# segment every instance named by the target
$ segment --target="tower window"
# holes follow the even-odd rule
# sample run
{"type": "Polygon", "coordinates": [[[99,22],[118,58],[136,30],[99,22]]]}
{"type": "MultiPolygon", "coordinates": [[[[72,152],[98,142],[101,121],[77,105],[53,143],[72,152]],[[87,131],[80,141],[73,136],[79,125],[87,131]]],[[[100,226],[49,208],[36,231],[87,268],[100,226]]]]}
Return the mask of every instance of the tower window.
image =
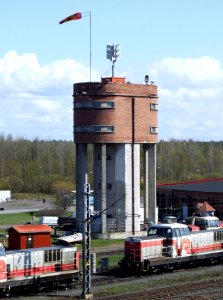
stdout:
{"type": "Polygon", "coordinates": [[[114,102],[112,101],[81,101],[79,102],[74,102],[74,109],[110,109],[114,108],[114,102]]]}
{"type": "Polygon", "coordinates": [[[158,132],[158,127],[156,126],[150,126],[150,133],[153,134],[157,134],[158,132]]]}
{"type": "Polygon", "coordinates": [[[74,132],[77,133],[113,133],[114,131],[114,126],[112,125],[85,125],[81,126],[74,126],[74,132]]]}
{"type": "Polygon", "coordinates": [[[150,103],[150,110],[155,111],[159,110],[158,109],[158,104],[154,103],[150,103]]]}

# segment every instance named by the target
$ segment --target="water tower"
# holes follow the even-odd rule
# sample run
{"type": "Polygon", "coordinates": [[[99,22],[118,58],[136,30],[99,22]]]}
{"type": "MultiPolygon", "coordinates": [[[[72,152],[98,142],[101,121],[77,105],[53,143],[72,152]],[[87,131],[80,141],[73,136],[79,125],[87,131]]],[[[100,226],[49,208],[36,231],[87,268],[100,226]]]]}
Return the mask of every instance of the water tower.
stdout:
{"type": "Polygon", "coordinates": [[[76,206],[77,230],[82,232],[84,216],[84,187],[88,171],[89,159],[88,151],[90,144],[93,149],[93,167],[92,171],[94,196],[94,210],[99,213],[91,224],[92,234],[101,238],[126,236],[126,234],[139,234],[141,219],[156,222],[156,156],[157,130],[157,86],[149,82],[149,77],[145,75],[145,84],[135,84],[127,82],[124,77],[114,77],[114,68],[111,77],[102,78],[100,82],[87,82],[77,83],[73,86],[74,120],[74,142],[76,146],[76,189],[77,201],[76,206]],[[144,199],[143,211],[140,207],[142,198],[144,199]],[[140,194],[140,183],[143,194],[140,194]],[[144,159],[140,163],[140,157],[144,159]]]}

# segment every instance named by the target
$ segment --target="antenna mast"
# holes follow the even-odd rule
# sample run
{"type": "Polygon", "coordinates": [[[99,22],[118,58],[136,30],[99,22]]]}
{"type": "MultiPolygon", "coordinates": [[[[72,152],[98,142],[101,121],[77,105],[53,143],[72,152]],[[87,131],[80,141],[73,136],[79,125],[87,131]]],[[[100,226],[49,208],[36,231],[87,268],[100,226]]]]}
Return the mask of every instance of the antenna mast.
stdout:
{"type": "Polygon", "coordinates": [[[107,44],[107,49],[106,47],[107,51],[106,50],[107,57],[106,55],[107,59],[108,59],[112,61],[112,77],[114,77],[114,64],[117,60],[118,59],[120,58],[120,44],[107,44]]]}

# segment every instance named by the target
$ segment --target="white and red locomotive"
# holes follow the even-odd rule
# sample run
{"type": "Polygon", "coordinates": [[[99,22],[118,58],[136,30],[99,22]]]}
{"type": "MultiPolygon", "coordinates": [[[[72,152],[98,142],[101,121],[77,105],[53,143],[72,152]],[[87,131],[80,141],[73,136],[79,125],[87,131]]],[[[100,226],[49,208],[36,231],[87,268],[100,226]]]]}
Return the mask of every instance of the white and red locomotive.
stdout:
{"type": "Polygon", "coordinates": [[[130,269],[136,272],[156,270],[171,270],[180,266],[188,266],[192,264],[196,264],[215,261],[218,262],[223,262],[223,228],[195,231],[190,231],[187,225],[178,223],[165,223],[167,224],[160,223],[149,227],[147,236],[141,237],[130,237],[126,238],[125,243],[124,257],[120,264],[124,269],[130,269]]]}
{"type": "Polygon", "coordinates": [[[75,247],[68,247],[60,246],[37,248],[33,248],[21,250],[14,250],[5,252],[4,247],[0,243],[0,293],[2,294],[13,288],[22,286],[39,287],[43,285],[48,285],[56,283],[70,283],[75,279],[79,279],[80,274],[79,265],[79,250],[75,247]]]}

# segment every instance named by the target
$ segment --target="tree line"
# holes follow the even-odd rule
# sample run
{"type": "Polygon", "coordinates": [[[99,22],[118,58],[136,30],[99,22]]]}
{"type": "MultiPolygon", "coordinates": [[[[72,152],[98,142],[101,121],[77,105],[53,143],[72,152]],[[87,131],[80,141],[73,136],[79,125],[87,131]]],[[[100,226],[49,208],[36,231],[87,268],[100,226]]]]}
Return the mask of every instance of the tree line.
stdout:
{"type": "Polygon", "coordinates": [[[67,141],[55,141],[57,140],[48,141],[36,139],[32,141],[23,138],[13,139],[12,136],[0,136],[0,190],[8,189],[15,193],[28,192],[35,193],[56,193],[61,190],[73,190],[74,188],[75,174],[74,143],[67,141]]]}
{"type": "MultiPolygon", "coordinates": [[[[15,193],[56,193],[61,190],[70,191],[75,189],[75,144],[71,141],[58,141],[54,140],[50,141],[35,139],[31,141],[23,138],[14,138],[10,135],[6,137],[2,135],[0,138],[0,190],[8,189],[15,193]]],[[[161,140],[157,146],[157,183],[166,183],[171,182],[196,180],[206,178],[216,178],[223,177],[223,141],[216,142],[212,141],[208,142],[204,142],[189,140],[171,140],[167,141],[161,140]]]]}
{"type": "Polygon", "coordinates": [[[158,144],[157,149],[157,179],[158,183],[163,183],[185,181],[189,181],[205,179],[210,178],[219,178],[223,177],[223,141],[214,142],[216,141],[205,142],[189,140],[176,140],[172,140],[166,141],[161,140],[158,144]]]}

